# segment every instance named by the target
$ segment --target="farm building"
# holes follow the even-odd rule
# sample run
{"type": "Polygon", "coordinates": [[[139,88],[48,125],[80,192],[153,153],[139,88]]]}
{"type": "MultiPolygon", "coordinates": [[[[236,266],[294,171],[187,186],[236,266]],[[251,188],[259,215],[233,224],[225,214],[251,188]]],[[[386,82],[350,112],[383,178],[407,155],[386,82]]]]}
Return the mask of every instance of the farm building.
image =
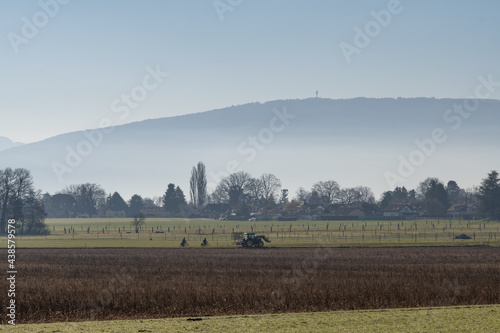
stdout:
{"type": "Polygon", "coordinates": [[[334,209],[329,209],[330,213],[322,214],[320,217],[321,220],[356,220],[360,217],[365,216],[365,212],[361,208],[341,205],[336,205],[334,209]]]}
{"type": "Polygon", "coordinates": [[[399,217],[413,215],[415,212],[409,204],[389,204],[388,206],[383,209],[383,216],[388,217],[399,217]]]}
{"type": "Polygon", "coordinates": [[[334,211],[334,214],[337,216],[365,216],[365,212],[361,209],[357,207],[342,207],[344,208],[339,208],[334,211]]]}
{"type": "Polygon", "coordinates": [[[476,204],[456,203],[458,204],[453,204],[447,211],[446,215],[451,217],[454,219],[461,219],[466,218],[464,219],[470,218],[476,215],[478,211],[478,207],[476,204]]]}
{"type": "Polygon", "coordinates": [[[311,205],[307,205],[305,212],[306,214],[313,215],[320,215],[324,213],[325,209],[322,205],[314,204],[309,204],[311,205]]]}
{"type": "Polygon", "coordinates": [[[170,214],[162,207],[151,207],[149,208],[145,208],[143,211],[145,217],[151,218],[155,218],[170,217],[170,214]]]}
{"type": "Polygon", "coordinates": [[[285,215],[295,215],[299,213],[302,210],[305,203],[304,201],[292,201],[284,206],[283,211],[285,215]]]}

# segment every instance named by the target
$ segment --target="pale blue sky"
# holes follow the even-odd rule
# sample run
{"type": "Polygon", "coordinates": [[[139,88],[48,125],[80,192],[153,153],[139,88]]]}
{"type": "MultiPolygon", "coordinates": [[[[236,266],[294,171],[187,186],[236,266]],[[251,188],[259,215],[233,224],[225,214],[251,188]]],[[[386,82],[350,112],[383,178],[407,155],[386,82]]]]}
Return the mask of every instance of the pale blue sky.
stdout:
{"type": "MultiPolygon", "coordinates": [[[[34,15],[43,20],[41,3],[50,3],[56,1],[1,0],[0,5],[0,134],[16,141],[33,142],[66,132],[98,127],[102,118],[109,118],[115,124],[203,111],[251,102],[312,97],[318,89],[321,97],[333,98],[370,97],[441,97],[462,98],[472,95],[478,76],[491,75],[500,82],[500,2],[494,0],[486,1],[420,1],[400,0],[400,14],[392,15],[391,22],[372,38],[370,44],[352,56],[351,63],[347,62],[339,46],[343,41],[354,46],[355,26],[363,29],[373,18],[370,11],[386,10],[390,1],[246,0],[223,14],[224,20],[220,20],[211,0],[145,1],[115,0],[111,1],[75,0],[60,6],[59,11],[24,44],[20,44],[16,53],[9,39],[15,34],[22,36],[23,16],[31,23],[34,15]],[[169,73],[168,77],[122,120],[111,109],[111,103],[142,83],[148,66],[169,73]]],[[[500,100],[500,88],[491,97],[500,100]]],[[[238,0],[219,0],[224,3],[238,3],[238,0]]]]}

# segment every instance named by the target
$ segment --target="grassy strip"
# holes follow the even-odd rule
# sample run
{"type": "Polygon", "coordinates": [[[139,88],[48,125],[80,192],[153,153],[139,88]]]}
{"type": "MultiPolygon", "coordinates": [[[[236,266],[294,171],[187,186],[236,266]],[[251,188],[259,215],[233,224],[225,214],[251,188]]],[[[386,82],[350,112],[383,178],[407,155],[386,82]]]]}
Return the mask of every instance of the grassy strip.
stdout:
{"type": "MultiPolygon", "coordinates": [[[[184,237],[188,240],[190,247],[199,247],[202,240],[206,237],[211,247],[234,247],[231,232],[253,232],[267,235],[273,242],[265,245],[275,247],[370,247],[413,246],[476,246],[481,245],[500,246],[500,222],[484,221],[423,220],[391,221],[229,221],[176,219],[149,219],[140,232],[136,233],[130,223],[130,219],[46,219],[50,234],[41,236],[16,235],[16,247],[27,248],[138,247],[160,247],[177,248],[184,237]],[[465,234],[472,239],[454,239],[459,234],[465,234]]],[[[0,247],[6,247],[7,238],[0,238],[0,247]]]]}
{"type": "Polygon", "coordinates": [[[192,318],[159,319],[151,320],[135,320],[38,324],[18,325],[14,327],[0,326],[0,331],[19,332],[145,332],[233,332],[242,330],[246,332],[260,332],[264,331],[285,332],[388,332],[396,331],[405,332],[500,332],[500,304],[492,306],[471,306],[455,307],[408,309],[375,310],[369,311],[344,311],[321,313],[276,314],[263,315],[192,318]]]}

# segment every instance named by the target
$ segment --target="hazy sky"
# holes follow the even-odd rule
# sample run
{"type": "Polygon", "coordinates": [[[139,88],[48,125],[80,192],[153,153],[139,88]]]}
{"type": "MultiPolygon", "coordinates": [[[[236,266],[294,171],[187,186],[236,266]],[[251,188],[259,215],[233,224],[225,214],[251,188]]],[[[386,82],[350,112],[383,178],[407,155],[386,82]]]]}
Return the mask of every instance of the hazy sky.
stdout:
{"type": "MultiPolygon", "coordinates": [[[[194,0],[163,1],[1,0],[0,5],[0,134],[16,141],[31,142],[66,132],[98,127],[103,118],[110,118],[113,124],[197,112],[255,101],[312,97],[318,89],[321,97],[335,98],[368,97],[445,97],[460,98],[472,95],[478,76],[491,75],[500,82],[500,1],[428,0],[375,1],[277,0],[194,0]],[[122,97],[133,93],[136,99],[126,102],[122,97]],[[379,13],[378,24],[372,12],[379,13]],[[366,35],[361,38],[356,27],[366,35]],[[150,76],[153,71],[164,72],[150,76]]],[[[492,98],[500,98],[499,88],[492,98]]]]}

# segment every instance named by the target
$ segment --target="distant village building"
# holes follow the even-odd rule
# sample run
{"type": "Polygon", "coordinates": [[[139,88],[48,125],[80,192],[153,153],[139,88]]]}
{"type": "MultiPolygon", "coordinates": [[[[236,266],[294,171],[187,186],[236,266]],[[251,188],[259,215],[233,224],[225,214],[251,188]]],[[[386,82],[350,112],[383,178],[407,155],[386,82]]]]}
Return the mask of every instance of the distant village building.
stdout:
{"type": "Polygon", "coordinates": [[[366,215],[362,208],[354,206],[349,205],[337,204],[332,204],[327,207],[327,213],[323,214],[320,218],[322,220],[356,220],[366,215]]]}
{"type": "Polygon", "coordinates": [[[478,207],[475,203],[470,204],[462,203],[456,203],[451,206],[447,211],[446,215],[454,219],[469,219],[475,216],[478,212],[478,207]]]}
{"type": "Polygon", "coordinates": [[[340,216],[355,216],[359,217],[361,216],[365,216],[365,212],[361,209],[357,207],[343,207],[345,208],[341,208],[334,211],[335,215],[340,216]]]}
{"type": "Polygon", "coordinates": [[[125,218],[126,216],[126,212],[124,211],[120,211],[106,210],[106,212],[105,213],[107,218],[125,218]]]}
{"type": "Polygon", "coordinates": [[[151,208],[146,208],[143,210],[143,214],[148,218],[155,218],[170,217],[170,214],[162,207],[149,207],[151,208]]]}
{"type": "Polygon", "coordinates": [[[284,206],[283,211],[284,214],[287,215],[297,215],[301,210],[302,212],[305,202],[303,201],[292,201],[284,206]]]}
{"type": "Polygon", "coordinates": [[[386,217],[401,217],[414,215],[415,213],[414,209],[408,204],[404,204],[398,203],[400,204],[390,204],[383,209],[383,216],[386,217]]]}

